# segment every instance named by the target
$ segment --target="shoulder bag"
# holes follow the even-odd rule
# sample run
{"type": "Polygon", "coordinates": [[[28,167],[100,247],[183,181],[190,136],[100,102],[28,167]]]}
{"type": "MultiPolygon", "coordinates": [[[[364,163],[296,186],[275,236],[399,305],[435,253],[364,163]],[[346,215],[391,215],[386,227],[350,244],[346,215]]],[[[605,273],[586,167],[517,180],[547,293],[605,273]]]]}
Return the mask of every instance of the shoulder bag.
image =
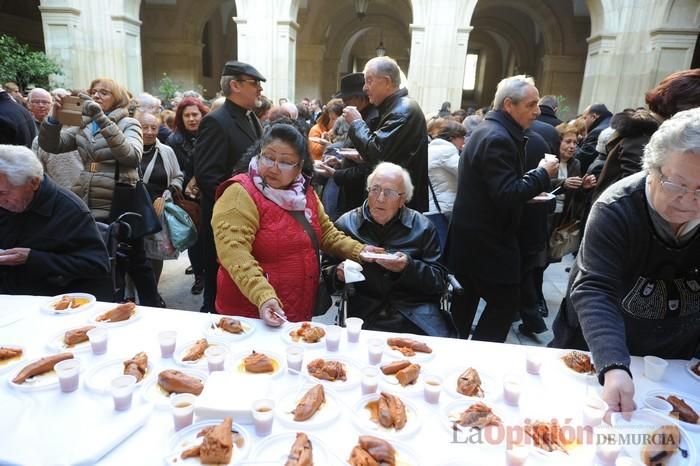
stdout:
{"type": "Polygon", "coordinates": [[[139,220],[130,221],[132,234],[132,238],[139,238],[156,233],[162,230],[162,226],[153,206],[150,196],[143,180],[142,174],[139,166],[137,164],[137,169],[139,178],[134,186],[128,183],[119,182],[119,162],[115,160],[115,172],[114,179],[115,183],[110,210],[109,222],[113,222],[121,215],[126,212],[133,212],[141,215],[139,220]]]}
{"type": "Polygon", "coordinates": [[[582,230],[581,221],[576,218],[573,199],[567,207],[562,216],[561,222],[551,233],[548,244],[548,257],[550,261],[560,261],[564,255],[578,251],[581,242],[582,230]]]}

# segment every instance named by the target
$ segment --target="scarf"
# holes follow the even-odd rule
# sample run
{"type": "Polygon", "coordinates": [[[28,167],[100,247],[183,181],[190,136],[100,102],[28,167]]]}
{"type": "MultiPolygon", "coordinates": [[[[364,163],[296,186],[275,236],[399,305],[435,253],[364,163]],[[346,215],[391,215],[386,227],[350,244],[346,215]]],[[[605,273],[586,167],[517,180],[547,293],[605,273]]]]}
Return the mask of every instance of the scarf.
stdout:
{"type": "Polygon", "coordinates": [[[283,209],[289,211],[303,211],[307,221],[311,222],[311,210],[306,207],[306,198],[305,191],[306,185],[304,177],[301,173],[296,177],[288,188],[282,189],[273,188],[264,181],[259,173],[258,166],[258,157],[256,156],[250,160],[248,175],[258,190],[268,199],[276,204],[283,209]]]}

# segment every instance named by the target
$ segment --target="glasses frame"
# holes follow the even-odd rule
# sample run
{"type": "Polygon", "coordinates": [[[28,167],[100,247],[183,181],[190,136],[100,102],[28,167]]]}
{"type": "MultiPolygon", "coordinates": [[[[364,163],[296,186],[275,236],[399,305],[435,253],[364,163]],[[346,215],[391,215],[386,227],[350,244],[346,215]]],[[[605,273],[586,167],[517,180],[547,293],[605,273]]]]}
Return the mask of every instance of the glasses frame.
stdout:
{"type": "Polygon", "coordinates": [[[257,79],[249,78],[243,78],[239,79],[236,79],[237,82],[248,82],[252,84],[257,87],[261,87],[261,81],[257,79]]]}
{"type": "Polygon", "coordinates": [[[115,94],[113,92],[105,89],[93,89],[89,90],[89,95],[92,96],[96,93],[100,95],[102,97],[107,97],[112,96],[115,94]]]}
{"type": "Polygon", "coordinates": [[[374,185],[367,188],[368,195],[373,195],[377,197],[382,193],[386,199],[390,200],[394,200],[398,199],[406,194],[405,192],[399,192],[390,188],[383,188],[377,185],[374,185]]]}
{"type": "Polygon", "coordinates": [[[660,181],[661,187],[667,194],[679,197],[683,197],[688,194],[692,192],[694,200],[700,200],[700,189],[692,190],[683,185],[669,181],[666,176],[659,172],[660,174],[660,181]]]}
{"type": "Polygon", "coordinates": [[[275,167],[282,172],[287,173],[300,166],[301,162],[297,162],[293,164],[286,162],[282,162],[272,158],[262,153],[258,154],[258,160],[261,165],[270,168],[275,167]]]}

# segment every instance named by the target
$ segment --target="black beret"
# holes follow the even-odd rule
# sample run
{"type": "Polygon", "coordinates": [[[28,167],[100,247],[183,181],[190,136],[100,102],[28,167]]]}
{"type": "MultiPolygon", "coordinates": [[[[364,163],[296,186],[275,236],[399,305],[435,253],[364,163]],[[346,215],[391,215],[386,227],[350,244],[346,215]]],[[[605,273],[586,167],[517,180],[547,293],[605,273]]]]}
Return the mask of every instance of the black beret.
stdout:
{"type": "Polygon", "coordinates": [[[261,74],[252,66],[246,63],[241,62],[232,60],[227,62],[224,67],[222,72],[222,76],[245,75],[251,76],[251,77],[260,81],[265,82],[266,78],[261,74]]]}

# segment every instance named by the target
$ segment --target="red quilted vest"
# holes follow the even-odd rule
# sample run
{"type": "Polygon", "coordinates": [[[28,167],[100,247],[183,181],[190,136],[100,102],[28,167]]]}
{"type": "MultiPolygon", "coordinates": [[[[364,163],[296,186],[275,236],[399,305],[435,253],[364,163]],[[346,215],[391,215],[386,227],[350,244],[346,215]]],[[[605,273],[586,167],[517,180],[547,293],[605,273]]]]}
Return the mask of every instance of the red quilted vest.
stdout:
{"type": "MultiPolygon", "coordinates": [[[[286,211],[265,197],[255,186],[247,174],[239,174],[222,183],[217,190],[217,199],[232,183],[239,183],[243,186],[255,203],[259,217],[259,228],[253,243],[252,252],[280,300],[287,317],[291,321],[310,320],[320,274],[319,265],[310,239],[300,224],[286,211]]],[[[259,318],[258,309],[241,292],[227,271],[219,266],[217,280],[216,309],[220,314],[245,316],[259,318]]],[[[321,235],[318,213],[318,200],[310,185],[306,191],[307,207],[311,212],[311,225],[320,241],[321,235]]]]}

